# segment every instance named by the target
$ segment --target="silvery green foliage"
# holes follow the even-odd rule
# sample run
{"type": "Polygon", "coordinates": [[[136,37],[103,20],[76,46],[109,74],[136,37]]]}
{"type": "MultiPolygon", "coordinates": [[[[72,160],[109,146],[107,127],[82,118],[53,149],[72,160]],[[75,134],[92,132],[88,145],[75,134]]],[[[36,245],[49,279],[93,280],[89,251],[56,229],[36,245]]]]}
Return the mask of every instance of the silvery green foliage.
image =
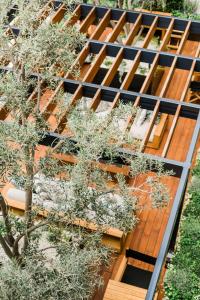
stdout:
{"type": "MultiPolygon", "coordinates": [[[[17,1],[1,1],[0,6],[0,18],[1,16],[0,24],[1,56],[3,57],[3,61],[8,61],[12,63],[14,69],[19,68],[20,63],[24,68],[26,73],[36,72],[41,70],[49,76],[55,68],[51,67],[56,65],[56,71],[61,70],[65,72],[69,70],[76,57],[76,47],[80,47],[83,42],[83,36],[77,32],[76,28],[68,26],[63,27],[64,21],[54,24],[45,23],[43,19],[38,18],[44,6],[45,1],[41,0],[35,0],[28,2],[25,0],[21,0],[17,1]],[[16,6],[18,6],[14,26],[20,28],[19,36],[16,36],[9,25],[9,21],[7,13],[10,8],[16,6]],[[10,34],[5,34],[5,30],[4,25],[7,24],[10,29],[10,34]]],[[[66,11],[66,15],[70,15],[70,11],[66,11]]],[[[62,1],[67,3],[70,1],[62,1]]]]}
{"type": "Polygon", "coordinates": [[[49,254],[51,250],[50,248],[45,251],[38,252],[38,256],[31,255],[26,257],[26,267],[21,268],[15,261],[10,261],[0,269],[0,299],[4,300],[13,299],[39,300],[48,299],[61,300],[67,299],[71,300],[84,299],[89,299],[93,293],[94,289],[101,286],[102,282],[98,274],[101,264],[106,262],[108,254],[106,250],[99,246],[99,236],[89,236],[82,232],[82,234],[76,232],[62,235],[63,242],[58,241],[61,236],[57,233],[57,256],[53,258],[49,254]]]}
{"type": "Polygon", "coordinates": [[[42,208],[52,210],[63,211],[70,217],[67,219],[79,218],[96,224],[105,227],[109,226],[125,230],[129,230],[136,220],[133,214],[134,208],[134,197],[130,197],[130,195],[126,195],[122,189],[117,191],[110,189],[110,190],[104,186],[104,190],[90,187],[79,184],[77,185],[73,177],[71,181],[65,181],[56,179],[53,180],[41,174],[37,174],[34,179],[34,185],[33,202],[42,208]],[[126,215],[126,218],[122,217],[126,215]]]}

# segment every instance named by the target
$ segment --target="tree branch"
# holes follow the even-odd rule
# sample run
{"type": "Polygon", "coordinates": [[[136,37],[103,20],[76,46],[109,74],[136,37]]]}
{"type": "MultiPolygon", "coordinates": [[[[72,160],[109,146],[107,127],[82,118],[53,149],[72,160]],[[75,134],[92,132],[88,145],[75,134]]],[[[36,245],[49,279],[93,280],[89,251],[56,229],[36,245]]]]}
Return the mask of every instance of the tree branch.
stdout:
{"type": "Polygon", "coordinates": [[[15,240],[13,248],[13,252],[15,252],[15,249],[19,248],[18,247],[19,241],[25,236],[29,235],[30,233],[43,226],[48,225],[49,221],[44,221],[46,222],[41,222],[33,226],[28,228],[25,232],[19,235],[15,240]]]}
{"type": "Polygon", "coordinates": [[[56,249],[56,246],[50,246],[46,247],[42,249],[38,250],[41,252],[51,249],[56,249]]]}
{"type": "Polygon", "coordinates": [[[12,229],[9,218],[8,214],[8,210],[7,205],[5,201],[5,200],[1,194],[0,195],[0,205],[2,213],[2,216],[4,220],[5,227],[7,234],[6,239],[9,245],[10,246],[12,247],[14,243],[15,240],[12,234],[12,229]]]}

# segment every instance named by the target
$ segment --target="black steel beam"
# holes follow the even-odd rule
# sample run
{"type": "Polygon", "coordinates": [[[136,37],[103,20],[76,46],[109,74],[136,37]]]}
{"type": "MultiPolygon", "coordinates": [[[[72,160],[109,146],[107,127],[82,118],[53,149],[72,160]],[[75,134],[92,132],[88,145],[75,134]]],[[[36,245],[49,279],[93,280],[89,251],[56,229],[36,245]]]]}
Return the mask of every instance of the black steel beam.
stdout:
{"type": "MultiPolygon", "coordinates": [[[[131,91],[125,90],[120,89],[107,86],[98,85],[93,83],[82,82],[82,81],[68,79],[60,77],[53,77],[57,81],[63,81],[65,90],[66,91],[73,94],[80,84],[83,88],[83,95],[92,99],[99,88],[101,91],[101,96],[102,100],[104,100],[112,102],[117,93],[120,93],[120,98],[124,103],[129,102],[134,103],[137,97],[141,97],[140,106],[146,109],[153,110],[155,106],[157,101],[161,101],[160,102],[159,112],[165,113],[173,115],[176,113],[176,110],[179,105],[181,106],[180,116],[183,117],[197,120],[200,108],[200,105],[186,102],[181,102],[177,100],[166,98],[159,98],[161,97],[145,94],[143,94],[131,91]]],[[[4,67],[0,67],[0,73],[6,71],[12,71],[11,68],[4,67]]],[[[37,74],[33,74],[33,76],[37,77],[37,74]]]]}
{"type": "Polygon", "coordinates": [[[196,146],[197,141],[199,136],[200,130],[200,111],[198,115],[198,116],[194,130],[190,145],[187,155],[186,159],[186,163],[189,163],[189,165],[192,161],[194,153],[196,146]]]}
{"type": "Polygon", "coordinates": [[[130,249],[127,249],[125,255],[126,253],[126,257],[128,258],[132,257],[131,258],[142,261],[143,262],[153,265],[155,265],[156,261],[156,258],[152,256],[130,249]]]}
{"type": "MultiPolygon", "coordinates": [[[[162,163],[165,170],[172,171],[175,173],[171,176],[179,177],[180,178],[184,167],[187,167],[188,165],[178,161],[160,157],[160,156],[153,155],[144,153],[144,156],[156,162],[157,161],[162,163]]],[[[45,133],[40,141],[40,144],[45,146],[52,147],[56,146],[61,140],[65,139],[69,139],[73,144],[74,140],[70,137],[64,136],[60,134],[58,134],[54,132],[48,132],[46,133],[45,133]]],[[[119,148],[118,147],[119,157],[124,155],[123,154],[134,157],[136,155],[134,151],[130,149],[126,148],[119,148]]],[[[117,162],[117,158],[116,161],[118,164],[122,164],[120,158],[117,162]]],[[[156,166],[154,170],[155,172],[156,170],[156,166]]],[[[106,162],[104,159],[101,160],[106,162]]]]}
{"type": "Polygon", "coordinates": [[[199,64],[200,62],[200,58],[196,58],[191,56],[187,56],[179,54],[160,51],[156,50],[152,50],[148,49],[125,45],[121,44],[116,44],[108,42],[98,41],[99,40],[86,39],[89,44],[89,52],[91,53],[98,54],[101,49],[105,44],[106,46],[106,54],[109,56],[116,57],[117,54],[122,47],[124,49],[123,53],[123,57],[124,59],[133,60],[138,51],[141,51],[141,61],[144,62],[148,63],[152,63],[156,53],[159,53],[159,63],[160,65],[170,67],[175,57],[178,57],[177,65],[176,66],[181,69],[188,70],[189,70],[194,59],[197,63],[196,71],[200,70],[199,64]]]}
{"type": "MultiPolygon", "coordinates": [[[[143,17],[142,24],[150,26],[153,21],[153,17],[158,16],[158,23],[159,27],[164,28],[168,28],[169,23],[171,19],[175,19],[174,25],[174,29],[184,31],[186,28],[189,20],[185,19],[178,18],[171,16],[163,16],[159,14],[152,13],[142,12],[143,17]]],[[[123,12],[126,11],[127,13],[127,22],[134,23],[136,19],[141,12],[126,10],[121,9],[117,8],[111,8],[111,16],[112,20],[119,20],[123,12]]],[[[200,22],[198,21],[194,21],[194,19],[191,23],[190,33],[195,34],[199,34],[200,30],[200,22]]],[[[91,9],[92,9],[93,5],[87,4],[82,4],[81,7],[81,11],[82,17],[86,17],[91,9]]],[[[109,8],[107,7],[102,7],[96,6],[96,14],[98,18],[102,18],[109,8]]]]}
{"type": "Polygon", "coordinates": [[[193,119],[197,119],[200,108],[200,105],[196,104],[193,104],[185,102],[181,102],[177,100],[166,98],[160,98],[157,96],[143,94],[126,90],[119,89],[111,87],[99,85],[92,83],[78,81],[57,77],[56,80],[60,80],[64,82],[64,86],[66,91],[73,93],[80,84],[83,88],[83,95],[86,97],[93,97],[98,89],[102,90],[101,91],[101,96],[102,100],[104,100],[112,102],[117,93],[120,93],[120,99],[124,102],[130,102],[134,103],[137,97],[141,97],[140,107],[153,110],[158,100],[160,101],[160,105],[159,110],[161,112],[170,114],[174,115],[179,104],[181,108],[180,116],[187,118],[193,119]]]}

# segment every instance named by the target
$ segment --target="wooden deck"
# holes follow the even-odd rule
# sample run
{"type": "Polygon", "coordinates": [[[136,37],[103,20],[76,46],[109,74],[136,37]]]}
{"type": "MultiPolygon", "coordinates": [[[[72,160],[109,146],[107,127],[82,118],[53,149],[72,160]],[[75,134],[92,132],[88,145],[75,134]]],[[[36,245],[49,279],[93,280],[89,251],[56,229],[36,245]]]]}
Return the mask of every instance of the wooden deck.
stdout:
{"type": "MultiPolygon", "coordinates": [[[[179,178],[170,177],[165,180],[165,184],[168,186],[170,193],[170,201],[166,208],[154,209],[150,207],[149,199],[147,197],[145,203],[148,207],[142,211],[137,213],[139,220],[139,222],[131,233],[126,244],[131,249],[156,257],[158,255],[171,210],[179,182],[179,178]]],[[[166,157],[173,160],[184,161],[189,148],[191,139],[196,122],[195,120],[179,117],[169,149],[166,157]]],[[[179,100],[187,79],[188,71],[177,69],[174,74],[170,85],[167,91],[166,97],[179,100]]],[[[109,269],[104,274],[105,282],[105,286],[95,295],[94,300],[101,300],[109,279],[114,278],[119,266],[121,260],[123,256],[122,255],[115,259],[109,269]]],[[[160,148],[157,150],[146,147],[145,152],[150,154],[161,155],[174,117],[170,115],[167,127],[160,148]]],[[[149,264],[145,263],[129,258],[128,263],[134,266],[151,271],[153,271],[153,266],[149,264]]],[[[197,45],[189,41],[187,41],[183,50],[184,55],[191,55],[190,48],[195,53],[197,45]]],[[[158,88],[157,93],[158,95],[162,87],[169,71],[166,67],[165,73],[158,88]]],[[[196,149],[198,149],[200,145],[200,138],[199,140],[196,149]]]]}

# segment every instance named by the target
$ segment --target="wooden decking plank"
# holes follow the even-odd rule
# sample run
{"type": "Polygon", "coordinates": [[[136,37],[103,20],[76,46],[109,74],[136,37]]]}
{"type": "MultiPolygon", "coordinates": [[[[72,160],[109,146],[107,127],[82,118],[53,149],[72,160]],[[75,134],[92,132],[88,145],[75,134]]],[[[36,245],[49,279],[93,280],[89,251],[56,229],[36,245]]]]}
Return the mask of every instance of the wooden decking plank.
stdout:
{"type": "Polygon", "coordinates": [[[132,300],[145,299],[145,298],[147,291],[147,290],[131,285],[117,281],[111,280],[109,280],[107,288],[104,296],[104,300],[106,299],[121,300],[122,298],[125,300],[132,300]]]}

